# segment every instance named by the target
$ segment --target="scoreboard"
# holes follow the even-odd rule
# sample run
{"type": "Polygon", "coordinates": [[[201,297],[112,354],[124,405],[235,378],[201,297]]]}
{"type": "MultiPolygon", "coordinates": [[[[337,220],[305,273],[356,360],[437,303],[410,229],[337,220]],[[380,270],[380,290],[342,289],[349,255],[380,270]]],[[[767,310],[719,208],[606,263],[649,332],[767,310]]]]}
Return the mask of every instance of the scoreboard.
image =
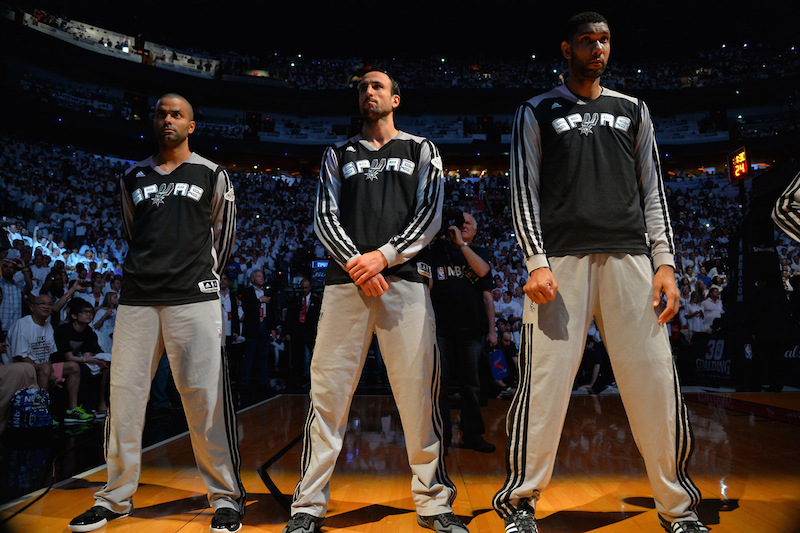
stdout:
{"type": "Polygon", "coordinates": [[[749,163],[745,147],[741,147],[728,155],[728,164],[729,182],[735,182],[744,179],[749,173],[749,163]]]}

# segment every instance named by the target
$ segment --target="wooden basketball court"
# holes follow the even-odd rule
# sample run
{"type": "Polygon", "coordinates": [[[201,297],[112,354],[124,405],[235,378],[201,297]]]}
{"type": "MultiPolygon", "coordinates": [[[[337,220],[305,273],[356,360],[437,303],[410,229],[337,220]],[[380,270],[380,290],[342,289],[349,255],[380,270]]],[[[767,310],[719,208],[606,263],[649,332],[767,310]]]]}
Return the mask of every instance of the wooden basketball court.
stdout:
{"type": "MultiPolygon", "coordinates": [[[[688,470],[703,494],[699,515],[714,533],[798,533],[800,522],[800,392],[746,394],[686,393],[697,447],[688,470]]],[[[633,441],[618,394],[594,396],[574,394],[567,418],[553,480],[537,505],[537,515],[542,533],[606,532],[610,533],[661,532],[641,458],[633,441]]],[[[391,396],[359,396],[354,399],[347,436],[332,483],[330,508],[323,532],[420,532],[409,491],[410,477],[398,415],[391,396]]],[[[307,396],[279,396],[239,412],[239,427],[244,483],[249,495],[243,532],[281,532],[288,517],[286,508],[299,476],[300,436],[308,404],[307,396]]],[[[212,513],[207,503],[204,488],[194,464],[188,435],[182,435],[144,451],[141,485],[134,499],[136,510],[132,516],[109,524],[100,532],[207,533],[212,513]]],[[[503,480],[504,415],[509,402],[492,399],[484,411],[488,440],[499,447],[492,455],[453,446],[447,458],[448,473],[459,489],[454,509],[473,533],[503,533],[503,524],[491,508],[491,499],[503,480]]],[[[66,532],[69,520],[92,505],[92,493],[105,482],[104,466],[58,484],[31,505],[41,491],[1,509],[5,518],[30,505],[5,524],[12,532],[66,532]]]]}

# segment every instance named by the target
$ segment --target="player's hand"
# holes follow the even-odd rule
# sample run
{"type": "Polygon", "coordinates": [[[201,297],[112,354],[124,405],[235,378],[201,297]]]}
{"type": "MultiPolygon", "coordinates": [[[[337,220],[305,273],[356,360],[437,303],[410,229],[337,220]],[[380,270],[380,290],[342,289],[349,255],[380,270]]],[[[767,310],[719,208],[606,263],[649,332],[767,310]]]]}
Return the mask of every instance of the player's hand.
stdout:
{"type": "Polygon", "coordinates": [[[345,266],[346,270],[356,285],[360,286],[382,272],[388,265],[387,260],[379,250],[375,250],[364,254],[351,259],[345,266]]]}
{"type": "Polygon", "coordinates": [[[465,242],[463,239],[460,228],[454,225],[448,227],[448,231],[453,241],[456,245],[461,246],[465,242]]]}
{"type": "Polygon", "coordinates": [[[361,284],[360,286],[367,296],[376,296],[380,297],[388,288],[388,284],[382,274],[379,273],[361,284]]]}
{"type": "Polygon", "coordinates": [[[554,299],[558,289],[557,283],[549,267],[542,267],[531,272],[530,276],[523,288],[526,295],[536,304],[543,304],[554,299]]]}
{"type": "Polygon", "coordinates": [[[661,295],[664,294],[667,300],[665,308],[659,316],[658,321],[659,324],[666,324],[670,319],[676,315],[679,309],[679,302],[680,294],[675,282],[674,273],[674,267],[667,265],[661,265],[655,273],[653,283],[654,289],[652,306],[656,309],[661,303],[661,295]]]}

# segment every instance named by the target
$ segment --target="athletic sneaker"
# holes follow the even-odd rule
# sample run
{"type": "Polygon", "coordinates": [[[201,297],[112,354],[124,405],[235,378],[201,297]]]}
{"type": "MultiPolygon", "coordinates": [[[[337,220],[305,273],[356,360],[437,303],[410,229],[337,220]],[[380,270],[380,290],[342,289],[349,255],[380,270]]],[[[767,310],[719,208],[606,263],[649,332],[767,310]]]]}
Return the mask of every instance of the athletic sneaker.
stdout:
{"type": "Polygon", "coordinates": [[[307,513],[299,512],[291,517],[282,533],[316,533],[324,522],[324,518],[316,517],[307,513]]]}
{"type": "Polygon", "coordinates": [[[69,530],[75,532],[86,532],[93,531],[102,527],[109,521],[128,516],[128,513],[116,513],[102,506],[97,505],[73,519],[68,526],[69,530]]]}
{"type": "Polygon", "coordinates": [[[538,533],[538,527],[534,515],[534,509],[525,501],[520,503],[516,510],[512,515],[505,517],[504,521],[506,533],[538,533]]]}
{"type": "Polygon", "coordinates": [[[710,531],[699,521],[678,521],[670,523],[660,517],[659,517],[662,526],[668,533],[707,533],[710,531]]]}
{"type": "Polygon", "coordinates": [[[217,509],[211,522],[210,533],[236,533],[242,528],[241,519],[241,514],[235,509],[225,507],[217,509]]]}
{"type": "Polygon", "coordinates": [[[427,516],[417,515],[417,521],[420,526],[433,530],[438,533],[468,533],[466,526],[452,512],[442,514],[427,516]]]}
{"type": "Polygon", "coordinates": [[[94,420],[94,416],[90,414],[85,412],[81,406],[77,406],[76,408],[71,410],[67,410],[65,414],[64,421],[65,424],[77,424],[86,423],[90,422],[94,420]]]}

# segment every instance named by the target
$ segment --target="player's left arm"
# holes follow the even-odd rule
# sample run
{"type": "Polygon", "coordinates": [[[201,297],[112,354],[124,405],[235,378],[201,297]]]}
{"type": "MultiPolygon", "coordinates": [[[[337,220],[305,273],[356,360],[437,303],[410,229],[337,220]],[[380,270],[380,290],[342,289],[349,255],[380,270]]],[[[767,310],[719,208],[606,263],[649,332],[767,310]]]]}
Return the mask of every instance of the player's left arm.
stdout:
{"type": "Polygon", "coordinates": [[[654,307],[660,305],[662,293],[667,299],[665,310],[659,315],[659,323],[667,323],[679,310],[679,293],[674,277],[674,259],[675,249],[659,154],[655,139],[654,128],[648,108],[644,102],[639,101],[640,121],[634,148],[634,154],[640,194],[642,202],[646,227],[650,243],[651,255],[655,271],[653,303],[654,307]]]}
{"type": "Polygon", "coordinates": [[[235,239],[236,223],[236,210],[234,189],[230,178],[226,170],[220,167],[217,172],[211,203],[211,224],[213,235],[213,246],[216,253],[216,259],[215,272],[221,273],[232,252],[235,239]]]}
{"type": "Polygon", "coordinates": [[[413,219],[399,234],[394,236],[385,244],[376,250],[355,257],[346,264],[346,269],[355,283],[359,285],[377,275],[385,268],[401,264],[409,260],[431,242],[441,225],[443,198],[443,165],[437,149],[430,141],[426,140],[422,144],[418,163],[419,177],[416,194],[416,208],[413,219]]]}

